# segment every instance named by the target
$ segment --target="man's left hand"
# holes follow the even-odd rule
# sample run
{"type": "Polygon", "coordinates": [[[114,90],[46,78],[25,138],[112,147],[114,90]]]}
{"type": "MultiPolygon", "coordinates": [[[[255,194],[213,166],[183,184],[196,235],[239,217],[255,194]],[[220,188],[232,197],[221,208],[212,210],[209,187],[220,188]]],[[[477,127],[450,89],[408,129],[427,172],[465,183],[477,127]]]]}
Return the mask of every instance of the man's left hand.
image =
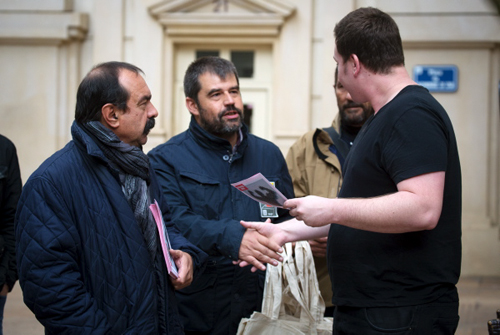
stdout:
{"type": "Polygon", "coordinates": [[[179,290],[188,286],[192,283],[193,277],[193,271],[194,273],[192,257],[187,253],[180,250],[170,250],[170,254],[172,255],[178,271],[178,277],[179,278],[175,279],[171,277],[171,281],[175,289],[179,290]]]}

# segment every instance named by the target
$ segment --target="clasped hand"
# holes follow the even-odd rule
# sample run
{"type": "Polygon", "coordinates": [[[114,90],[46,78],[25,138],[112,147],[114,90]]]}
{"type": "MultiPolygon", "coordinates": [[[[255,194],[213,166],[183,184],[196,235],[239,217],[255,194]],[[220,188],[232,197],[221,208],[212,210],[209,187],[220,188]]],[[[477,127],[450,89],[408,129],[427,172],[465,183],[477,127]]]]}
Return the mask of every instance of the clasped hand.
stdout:
{"type": "Polygon", "coordinates": [[[279,253],[283,251],[281,247],[283,244],[282,239],[278,233],[280,229],[268,219],[266,222],[251,222],[241,221],[241,224],[247,229],[243,236],[240,247],[239,254],[239,261],[233,262],[241,267],[252,265],[251,271],[254,272],[259,269],[263,270],[267,269],[264,263],[268,263],[275,266],[284,259],[282,257],[279,253]]]}

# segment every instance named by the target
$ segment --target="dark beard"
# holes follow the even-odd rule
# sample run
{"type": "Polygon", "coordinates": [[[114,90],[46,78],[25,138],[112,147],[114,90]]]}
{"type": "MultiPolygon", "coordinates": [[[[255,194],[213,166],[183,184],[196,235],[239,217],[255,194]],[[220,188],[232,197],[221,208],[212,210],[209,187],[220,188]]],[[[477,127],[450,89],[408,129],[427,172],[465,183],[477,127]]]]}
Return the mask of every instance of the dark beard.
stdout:
{"type": "Polygon", "coordinates": [[[238,131],[242,126],[243,114],[242,110],[233,106],[229,106],[218,114],[217,116],[210,120],[205,117],[207,111],[199,106],[200,116],[200,123],[201,127],[211,134],[218,135],[225,135],[234,133],[238,131]],[[236,112],[239,116],[239,122],[225,122],[222,117],[227,113],[232,111],[236,112]]]}
{"type": "Polygon", "coordinates": [[[359,104],[351,102],[340,107],[341,124],[345,126],[352,127],[361,127],[371,114],[366,108],[363,104],[359,104]],[[354,116],[350,115],[351,114],[345,111],[350,108],[362,108],[362,113],[354,116]]]}

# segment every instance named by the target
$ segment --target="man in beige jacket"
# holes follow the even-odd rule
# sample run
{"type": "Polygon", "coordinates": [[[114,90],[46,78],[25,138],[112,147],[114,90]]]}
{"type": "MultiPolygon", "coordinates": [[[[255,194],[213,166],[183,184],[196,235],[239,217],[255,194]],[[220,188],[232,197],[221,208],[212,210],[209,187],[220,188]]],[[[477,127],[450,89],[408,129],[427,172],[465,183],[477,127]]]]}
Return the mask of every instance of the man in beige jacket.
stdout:
{"type": "MultiPolygon", "coordinates": [[[[315,129],[306,133],[293,144],[285,158],[292,178],[295,196],[300,197],[311,195],[331,198],[335,198],[339,192],[342,180],[342,166],[346,156],[357,134],[365,122],[374,113],[370,103],[360,104],[354,103],[342,85],[337,82],[338,72],[336,69],[334,86],[339,112],[329,128],[315,129]]],[[[320,290],[326,306],[325,316],[333,316],[332,293],[331,284],[327,267],[326,253],[327,237],[309,241],[313,253],[320,290]]]]}

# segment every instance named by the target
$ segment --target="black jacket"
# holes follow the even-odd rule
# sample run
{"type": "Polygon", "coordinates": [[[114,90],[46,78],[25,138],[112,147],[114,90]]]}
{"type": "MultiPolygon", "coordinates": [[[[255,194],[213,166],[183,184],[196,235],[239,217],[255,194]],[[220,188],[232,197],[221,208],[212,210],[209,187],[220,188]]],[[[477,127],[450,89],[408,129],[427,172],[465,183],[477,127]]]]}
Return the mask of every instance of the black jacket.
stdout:
{"type": "Polygon", "coordinates": [[[4,136],[0,135],[0,286],[7,284],[10,292],[11,291],[18,277],[16,268],[15,251],[14,221],[17,204],[21,193],[22,185],[16,149],[12,142],[4,136]]]}

